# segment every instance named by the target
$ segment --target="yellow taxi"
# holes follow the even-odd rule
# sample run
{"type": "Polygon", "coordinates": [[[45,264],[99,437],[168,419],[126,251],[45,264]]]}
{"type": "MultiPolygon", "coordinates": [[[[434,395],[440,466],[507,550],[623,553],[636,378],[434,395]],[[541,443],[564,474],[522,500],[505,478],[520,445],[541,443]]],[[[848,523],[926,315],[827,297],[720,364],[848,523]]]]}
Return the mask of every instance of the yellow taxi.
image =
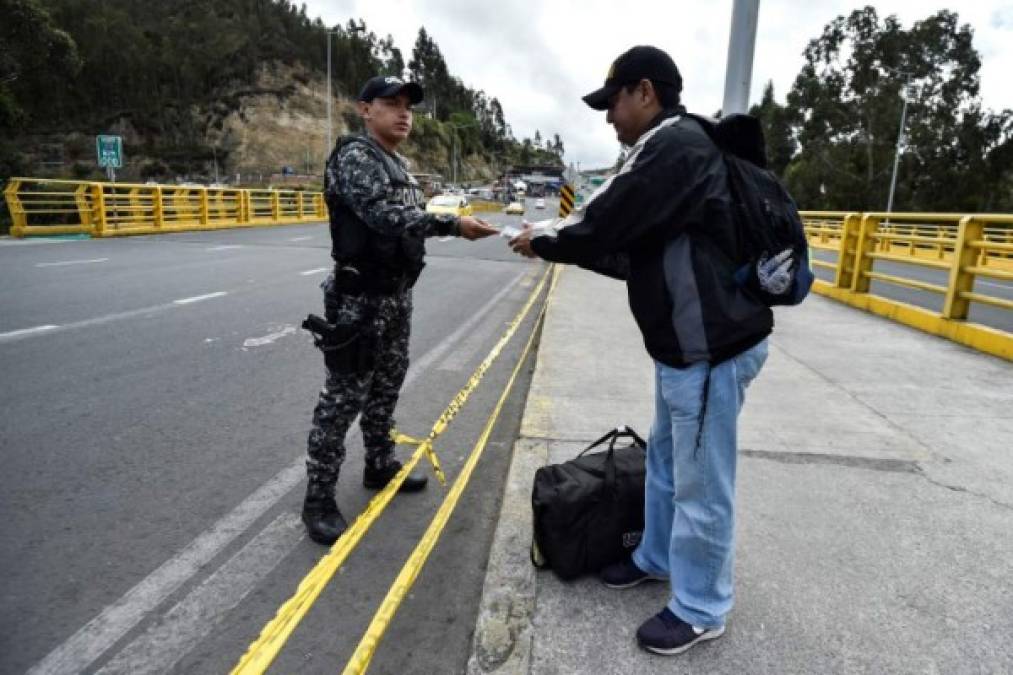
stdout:
{"type": "Polygon", "coordinates": [[[448,214],[456,216],[469,216],[473,214],[473,209],[465,197],[454,195],[436,195],[427,203],[426,210],[428,213],[441,214],[448,214]]]}
{"type": "Polygon", "coordinates": [[[510,214],[516,214],[523,215],[525,209],[523,203],[519,201],[513,201],[506,206],[503,213],[510,214]]]}

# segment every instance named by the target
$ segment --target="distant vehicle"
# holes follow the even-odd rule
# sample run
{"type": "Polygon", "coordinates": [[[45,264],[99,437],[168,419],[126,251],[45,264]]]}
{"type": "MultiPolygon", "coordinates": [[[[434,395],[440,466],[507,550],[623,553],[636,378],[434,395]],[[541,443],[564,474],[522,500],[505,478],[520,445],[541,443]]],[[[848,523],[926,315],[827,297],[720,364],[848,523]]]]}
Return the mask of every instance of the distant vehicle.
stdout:
{"type": "Polygon", "coordinates": [[[447,194],[434,196],[427,204],[426,209],[427,213],[442,214],[449,214],[457,216],[467,216],[472,215],[473,209],[466,198],[455,195],[448,195],[447,194]]]}
{"type": "Polygon", "coordinates": [[[518,201],[513,201],[507,205],[504,211],[507,214],[514,214],[523,215],[524,211],[524,206],[522,202],[518,201]]]}
{"type": "Polygon", "coordinates": [[[545,200],[540,198],[535,202],[535,207],[538,209],[544,209],[545,207],[545,200]]]}

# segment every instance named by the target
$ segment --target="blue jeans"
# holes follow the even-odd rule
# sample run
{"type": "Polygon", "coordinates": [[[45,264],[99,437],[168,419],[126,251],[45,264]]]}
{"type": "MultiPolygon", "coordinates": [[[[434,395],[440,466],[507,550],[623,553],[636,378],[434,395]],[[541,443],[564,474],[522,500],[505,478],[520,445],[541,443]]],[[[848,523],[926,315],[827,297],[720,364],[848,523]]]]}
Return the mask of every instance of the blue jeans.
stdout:
{"type": "Polygon", "coordinates": [[[632,555],[634,563],[646,573],[670,577],[672,594],[668,607],[679,618],[698,627],[720,627],[733,604],[734,510],[737,445],[737,418],[744,401],[745,389],[760,371],[767,357],[768,345],[766,340],[715,367],[700,362],[679,370],[656,362],[656,411],[647,446],[645,513],[645,529],[642,541],[632,555]]]}

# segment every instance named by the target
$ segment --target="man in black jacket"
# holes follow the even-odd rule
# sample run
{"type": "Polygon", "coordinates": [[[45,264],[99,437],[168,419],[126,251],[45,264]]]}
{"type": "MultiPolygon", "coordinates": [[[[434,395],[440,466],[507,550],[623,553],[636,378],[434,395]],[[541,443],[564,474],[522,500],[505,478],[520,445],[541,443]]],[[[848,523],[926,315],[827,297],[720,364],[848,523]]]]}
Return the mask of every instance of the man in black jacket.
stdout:
{"type": "Polygon", "coordinates": [[[627,281],[629,301],[647,350],[656,363],[656,413],[648,443],[644,537],[630,559],[604,569],[601,575],[605,585],[621,589],[654,579],[670,579],[672,594],[666,608],[640,626],[636,636],[641,646],[656,653],[679,654],[701,641],[720,637],[733,602],[734,500],[737,419],[746,388],[764,364],[773,319],[770,309],[744,291],[734,281],[739,248],[723,156],[698,123],[686,117],[680,102],[682,79],[672,59],[659,49],[638,45],[616,58],[602,88],[583,98],[590,107],[604,111],[629,153],[620,171],[605,182],[580,209],[552,227],[527,229],[510,243],[516,252],[557,262],[571,263],[627,281]]]}

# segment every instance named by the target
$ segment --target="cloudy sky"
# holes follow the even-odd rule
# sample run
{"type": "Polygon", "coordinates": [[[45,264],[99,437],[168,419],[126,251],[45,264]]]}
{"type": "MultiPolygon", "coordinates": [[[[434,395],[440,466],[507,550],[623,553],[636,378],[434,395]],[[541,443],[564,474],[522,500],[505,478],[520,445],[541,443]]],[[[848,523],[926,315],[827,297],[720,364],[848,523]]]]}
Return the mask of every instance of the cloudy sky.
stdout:
{"type": "MultiPolygon", "coordinates": [[[[683,102],[692,110],[709,114],[721,108],[732,5],[732,0],[708,3],[680,0],[547,0],[541,3],[527,0],[306,0],[308,14],[332,25],[353,18],[364,18],[369,29],[381,36],[391,34],[408,62],[420,25],[436,40],[452,72],[469,86],[499,98],[516,137],[533,136],[536,128],[544,138],[558,132],[565,142],[566,160],[586,168],[612,164],[619,148],[611,128],[604,123],[604,114],[588,109],[579,97],[600,86],[613,58],[634,44],[653,44],[671,53],[684,78],[683,102]]],[[[808,41],[818,36],[826,23],[870,2],[829,0],[761,0],[754,63],[751,101],[757,101],[767,80],[773,80],[776,96],[782,103],[803,62],[802,53],[808,41]]],[[[982,58],[981,85],[984,107],[994,109],[1013,108],[1013,0],[949,0],[883,0],[873,3],[881,17],[895,13],[906,27],[944,8],[953,9],[975,30],[974,43],[982,58]]]]}

